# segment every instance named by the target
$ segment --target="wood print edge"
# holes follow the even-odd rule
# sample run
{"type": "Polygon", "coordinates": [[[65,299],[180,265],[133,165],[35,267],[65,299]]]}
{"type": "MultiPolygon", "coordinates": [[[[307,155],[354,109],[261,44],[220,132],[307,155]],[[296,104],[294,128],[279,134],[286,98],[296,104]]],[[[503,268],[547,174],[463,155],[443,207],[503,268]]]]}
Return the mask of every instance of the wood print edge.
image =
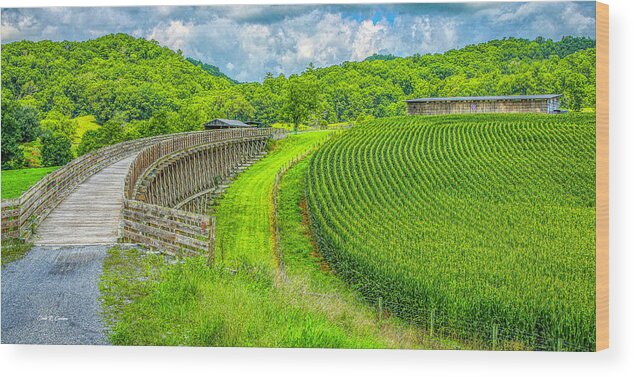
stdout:
{"type": "Polygon", "coordinates": [[[609,8],[607,4],[596,2],[596,9],[596,134],[596,351],[603,350],[609,348],[609,8]]]}

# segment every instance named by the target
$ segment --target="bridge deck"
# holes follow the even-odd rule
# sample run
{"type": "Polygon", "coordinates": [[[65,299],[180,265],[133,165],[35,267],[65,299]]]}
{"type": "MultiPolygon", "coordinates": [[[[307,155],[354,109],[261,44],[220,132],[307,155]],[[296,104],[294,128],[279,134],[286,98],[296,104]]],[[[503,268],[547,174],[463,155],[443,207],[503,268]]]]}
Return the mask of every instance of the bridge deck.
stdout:
{"type": "Polygon", "coordinates": [[[123,202],[124,181],[129,167],[135,155],[131,155],[116,163],[105,168],[85,181],[49,214],[36,230],[33,242],[37,245],[61,245],[80,244],[84,245],[97,244],[111,244],[117,241],[119,227],[123,202]]]}

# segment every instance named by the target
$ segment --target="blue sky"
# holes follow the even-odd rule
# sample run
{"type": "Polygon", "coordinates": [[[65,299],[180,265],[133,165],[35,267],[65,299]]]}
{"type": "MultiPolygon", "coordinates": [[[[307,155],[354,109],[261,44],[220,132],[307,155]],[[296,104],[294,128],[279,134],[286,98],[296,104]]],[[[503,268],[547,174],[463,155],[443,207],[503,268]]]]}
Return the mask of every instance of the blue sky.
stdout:
{"type": "Polygon", "coordinates": [[[2,9],[1,23],[2,43],[20,40],[66,40],[79,41],[119,32],[156,40],[162,45],[181,50],[184,54],[217,66],[228,75],[241,81],[260,81],[267,72],[288,74],[300,72],[312,61],[318,67],[341,63],[346,60],[359,61],[375,53],[403,56],[440,52],[474,43],[511,36],[533,39],[540,36],[557,40],[566,35],[594,37],[595,21],[595,2],[560,2],[494,3],[472,2],[466,3],[295,5],[263,5],[158,7],[63,7],[2,9]]]}

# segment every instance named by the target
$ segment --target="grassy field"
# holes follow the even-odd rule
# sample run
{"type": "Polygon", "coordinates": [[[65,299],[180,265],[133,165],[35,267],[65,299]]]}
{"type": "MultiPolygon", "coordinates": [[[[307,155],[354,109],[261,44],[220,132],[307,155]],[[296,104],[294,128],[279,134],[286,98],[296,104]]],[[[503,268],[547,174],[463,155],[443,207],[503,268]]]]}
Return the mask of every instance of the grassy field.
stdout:
{"type": "Polygon", "coordinates": [[[217,220],[216,247],[217,252],[216,259],[223,263],[235,266],[242,264],[248,264],[268,262],[272,268],[274,263],[270,257],[271,244],[270,225],[270,216],[272,208],[271,194],[276,172],[285,164],[323,140],[328,136],[328,132],[319,131],[292,135],[278,142],[263,162],[254,165],[226,190],[215,209],[217,220]]]}
{"type": "Polygon", "coordinates": [[[73,144],[78,144],[85,133],[90,130],[97,130],[100,126],[96,121],[94,115],[87,115],[85,116],[79,117],[72,119],[77,122],[77,130],[75,136],[75,140],[73,140],[73,144]]]}
{"type": "Polygon", "coordinates": [[[218,240],[223,246],[223,257],[217,257],[217,265],[212,268],[206,267],[204,257],[178,261],[158,255],[131,250],[111,249],[107,258],[101,284],[102,299],[108,322],[112,327],[110,338],[114,344],[284,347],[407,348],[463,348],[467,345],[430,337],[386,313],[379,315],[377,309],[366,304],[357,292],[349,288],[324,267],[314,248],[309,232],[303,199],[305,177],[308,167],[307,159],[293,168],[282,179],[280,195],[282,206],[280,213],[281,236],[286,263],[287,278],[281,281],[278,276],[271,240],[272,189],[275,173],[285,164],[327,137],[327,133],[317,132],[292,135],[277,143],[269,154],[237,177],[217,205],[218,240]]]}
{"type": "Polygon", "coordinates": [[[31,168],[27,169],[5,170],[1,171],[1,177],[2,199],[17,198],[25,191],[43,177],[49,173],[57,169],[59,167],[48,167],[46,168],[31,168]]]}
{"type": "Polygon", "coordinates": [[[288,298],[283,291],[274,288],[274,279],[269,270],[251,266],[243,266],[237,269],[209,268],[204,258],[193,258],[168,265],[162,256],[115,248],[109,251],[101,283],[102,300],[111,329],[110,338],[113,344],[140,345],[238,346],[243,347],[334,347],[371,348],[384,346],[380,342],[348,334],[345,328],[333,326],[325,316],[308,312],[288,298]]]}
{"type": "Polygon", "coordinates": [[[71,146],[74,155],[77,155],[77,149],[80,143],[82,138],[86,132],[91,130],[95,130],[101,127],[96,121],[95,117],[92,115],[84,115],[86,116],[77,117],[72,120],[77,121],[77,128],[74,139],[71,146]]]}
{"type": "Polygon", "coordinates": [[[377,120],[357,127],[332,140],[315,154],[309,175],[308,196],[312,223],[321,252],[336,272],[373,302],[381,302],[389,311],[414,321],[431,331],[466,339],[478,338],[495,348],[504,340],[533,349],[593,350],[595,335],[595,125],[593,114],[572,114],[556,116],[497,115],[473,116],[403,117],[377,120]]]}
{"type": "MultiPolygon", "coordinates": [[[[292,131],[294,127],[294,125],[290,123],[289,123],[277,122],[279,123],[274,123],[270,126],[273,128],[280,128],[284,129],[288,131],[292,131]]],[[[311,127],[307,125],[303,124],[299,124],[298,127],[298,131],[306,131],[310,129],[311,129],[311,127]]]]}

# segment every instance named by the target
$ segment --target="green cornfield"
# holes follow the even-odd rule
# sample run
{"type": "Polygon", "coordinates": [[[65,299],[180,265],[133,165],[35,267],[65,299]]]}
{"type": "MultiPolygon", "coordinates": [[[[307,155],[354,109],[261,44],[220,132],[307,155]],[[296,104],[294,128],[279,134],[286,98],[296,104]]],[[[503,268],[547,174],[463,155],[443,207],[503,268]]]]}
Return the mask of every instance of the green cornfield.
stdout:
{"type": "Polygon", "coordinates": [[[542,115],[534,114],[479,114],[471,115],[385,118],[365,123],[332,138],[312,158],[306,190],[312,226],[320,251],[338,275],[361,292],[367,300],[388,312],[414,322],[435,335],[475,340],[494,348],[548,350],[588,351],[595,349],[595,119],[593,114],[542,115]]]}

